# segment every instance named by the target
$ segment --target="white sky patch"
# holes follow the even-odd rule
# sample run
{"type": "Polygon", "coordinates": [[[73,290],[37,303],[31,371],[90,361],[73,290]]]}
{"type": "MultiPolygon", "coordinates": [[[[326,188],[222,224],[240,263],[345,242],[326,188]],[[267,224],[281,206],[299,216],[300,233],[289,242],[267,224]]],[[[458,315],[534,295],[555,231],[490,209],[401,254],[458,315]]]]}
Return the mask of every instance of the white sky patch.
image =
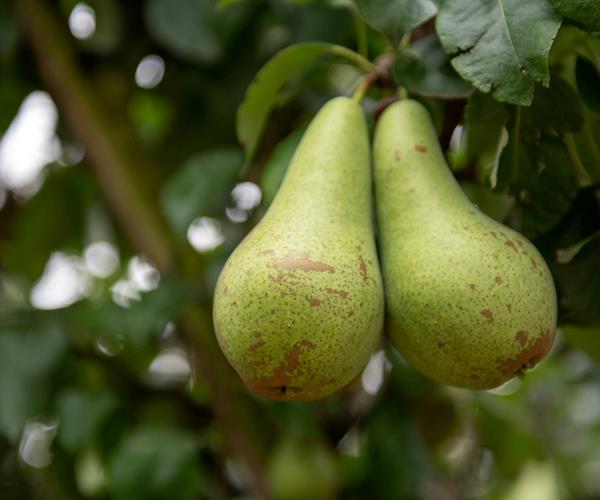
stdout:
{"type": "Polygon", "coordinates": [[[251,182],[244,182],[236,185],[233,189],[231,194],[237,208],[241,210],[251,210],[260,204],[262,197],[262,193],[260,187],[251,182]]]}
{"type": "Polygon", "coordinates": [[[173,383],[186,381],[191,375],[191,368],[190,363],[186,354],[182,349],[168,349],[159,353],[154,359],[150,365],[148,370],[151,380],[159,384],[173,383]]]}
{"type": "Polygon", "coordinates": [[[194,220],[190,225],[187,232],[187,237],[188,241],[197,252],[201,253],[213,250],[219,246],[226,240],[221,228],[221,224],[218,220],[207,217],[201,217],[194,220]]]}
{"type": "Polygon", "coordinates": [[[37,468],[44,468],[51,464],[52,460],[52,456],[50,452],[50,448],[57,429],[57,422],[46,423],[42,422],[28,422],[24,428],[19,447],[19,453],[21,460],[31,466],[37,468]]]}
{"type": "Polygon", "coordinates": [[[90,38],[95,33],[96,27],[96,17],[94,9],[85,3],[81,2],[76,4],[70,14],[68,22],[70,30],[73,36],[78,39],[83,40],[90,38]]]}
{"type": "Polygon", "coordinates": [[[154,290],[160,285],[160,273],[154,266],[140,256],[134,256],[129,260],[128,267],[128,278],[135,286],[139,291],[146,292],[154,290]]]}
{"type": "Polygon", "coordinates": [[[58,111],[49,95],[42,91],[34,91],[24,99],[17,114],[0,142],[0,182],[9,189],[19,191],[38,183],[44,167],[48,164],[57,160],[61,155],[61,146],[55,131],[58,120],[58,111]]]}
{"type": "Polygon", "coordinates": [[[163,58],[157,55],[148,55],[141,60],[136,69],[135,76],[136,83],[140,88],[149,89],[156,87],[163,79],[165,71],[165,63],[163,58]]]}
{"type": "Polygon", "coordinates": [[[141,300],[141,296],[138,289],[133,282],[126,280],[118,280],[111,288],[112,297],[114,302],[122,307],[129,307],[132,302],[141,300]]]}
{"type": "Polygon", "coordinates": [[[78,257],[66,255],[60,252],[55,252],[50,256],[42,276],[32,289],[30,295],[30,301],[34,308],[48,310],[64,308],[86,297],[90,291],[92,282],[82,260],[78,257]]]}
{"type": "Polygon", "coordinates": [[[379,350],[373,354],[370,359],[362,374],[361,380],[363,389],[367,394],[372,395],[377,394],[383,384],[385,371],[389,369],[389,363],[383,350],[379,350]]]}
{"type": "Polygon", "coordinates": [[[239,208],[226,207],[226,214],[229,220],[235,223],[241,223],[247,220],[249,215],[247,211],[238,209],[239,208]]]}
{"type": "Polygon", "coordinates": [[[119,256],[116,247],[107,241],[97,241],[87,246],[84,251],[84,259],[87,270],[92,275],[99,278],[107,278],[116,272],[119,266],[119,256]]]}

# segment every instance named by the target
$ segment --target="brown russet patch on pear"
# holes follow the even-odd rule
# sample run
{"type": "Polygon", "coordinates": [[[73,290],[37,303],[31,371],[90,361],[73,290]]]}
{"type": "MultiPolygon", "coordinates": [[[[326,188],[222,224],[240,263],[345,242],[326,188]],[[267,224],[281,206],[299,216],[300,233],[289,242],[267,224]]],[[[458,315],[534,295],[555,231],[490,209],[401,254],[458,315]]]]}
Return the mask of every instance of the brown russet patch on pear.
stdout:
{"type": "Polygon", "coordinates": [[[556,330],[556,327],[552,331],[548,330],[540,332],[540,336],[526,348],[522,351],[514,358],[500,358],[496,359],[496,364],[498,368],[505,376],[509,376],[513,375],[521,370],[533,368],[548,352],[552,346],[556,330]]]}
{"type": "Polygon", "coordinates": [[[427,147],[421,144],[416,144],[415,146],[415,150],[421,153],[423,153],[427,152],[427,147]]]}
{"type": "Polygon", "coordinates": [[[502,284],[503,282],[502,278],[500,276],[496,276],[495,278],[495,282],[498,284],[502,284]]]}
{"type": "Polygon", "coordinates": [[[366,263],[362,255],[360,256],[359,257],[359,271],[362,277],[364,282],[367,283],[369,278],[367,272],[367,268],[366,263]]]}
{"type": "Polygon", "coordinates": [[[259,253],[262,255],[274,255],[274,251],[272,250],[266,250],[259,253]]]}
{"type": "Polygon", "coordinates": [[[400,161],[401,159],[401,154],[399,150],[395,150],[394,155],[395,160],[400,161]]]}
{"type": "Polygon", "coordinates": [[[532,263],[532,268],[533,270],[537,270],[537,264],[532,256],[530,259],[531,265],[532,263]]]}
{"type": "Polygon", "coordinates": [[[320,306],[321,302],[321,300],[315,298],[309,297],[307,299],[311,307],[316,307],[320,306]]]}
{"type": "Polygon", "coordinates": [[[272,262],[269,266],[281,271],[286,270],[292,271],[315,272],[322,272],[335,273],[335,268],[327,263],[311,260],[307,251],[302,254],[294,252],[288,252],[287,254],[279,259],[272,262]]]}
{"type": "Polygon", "coordinates": [[[262,337],[262,332],[258,331],[256,331],[252,333],[253,337],[258,338],[262,337]]]}
{"type": "Polygon", "coordinates": [[[490,233],[494,238],[498,238],[497,233],[494,231],[490,231],[490,233]]]}
{"type": "Polygon", "coordinates": [[[515,336],[515,340],[522,346],[523,346],[527,343],[528,339],[528,334],[527,332],[523,330],[518,330],[515,336]]]}
{"type": "Polygon", "coordinates": [[[480,314],[485,317],[487,322],[493,322],[493,314],[491,310],[488,309],[484,309],[480,311],[480,314]]]}
{"type": "Polygon", "coordinates": [[[249,350],[252,352],[254,352],[259,349],[265,345],[265,341],[264,340],[260,340],[250,345],[249,350]]]}
{"type": "Polygon", "coordinates": [[[349,294],[348,293],[347,291],[335,289],[327,287],[323,290],[327,293],[334,295],[336,295],[343,298],[347,298],[349,294]]]}
{"type": "Polygon", "coordinates": [[[254,381],[257,384],[265,388],[272,387],[276,387],[289,386],[294,375],[298,374],[300,367],[300,356],[303,351],[312,349],[316,346],[313,342],[306,340],[296,342],[286,354],[279,364],[270,375],[254,381]]]}
{"type": "Polygon", "coordinates": [[[475,289],[476,291],[476,285],[472,283],[471,283],[468,285],[470,289],[474,291],[475,289]]]}
{"type": "Polygon", "coordinates": [[[512,240],[508,239],[505,241],[505,245],[511,247],[514,251],[518,253],[518,250],[515,244],[512,240]]]}
{"type": "Polygon", "coordinates": [[[506,306],[509,313],[512,312],[512,304],[507,304],[506,306]]]}

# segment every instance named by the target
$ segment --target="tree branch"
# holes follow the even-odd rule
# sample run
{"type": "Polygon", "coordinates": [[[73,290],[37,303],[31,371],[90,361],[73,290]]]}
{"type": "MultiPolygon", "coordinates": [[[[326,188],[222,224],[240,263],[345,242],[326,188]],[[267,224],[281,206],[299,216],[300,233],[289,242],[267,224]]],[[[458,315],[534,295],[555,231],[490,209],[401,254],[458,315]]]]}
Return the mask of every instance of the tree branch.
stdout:
{"type": "MultiPolygon", "coordinates": [[[[148,165],[139,148],[122,136],[122,130],[115,126],[115,121],[80,70],[66,30],[43,0],[15,0],[14,4],[23,32],[34,54],[42,80],[53,97],[71,131],[85,146],[87,159],[94,170],[102,190],[118,222],[137,250],[147,256],[164,275],[174,272],[177,263],[197,280],[201,279],[197,257],[188,249],[179,245],[153,201],[155,197],[142,182],[144,173],[139,167],[148,165]]],[[[212,403],[217,422],[226,438],[229,446],[247,467],[254,499],[271,499],[266,485],[263,468],[263,451],[256,406],[246,394],[237,377],[223,356],[216,342],[208,306],[197,305],[188,309],[181,320],[180,331],[191,349],[194,370],[204,377],[212,391],[212,403]]]]}

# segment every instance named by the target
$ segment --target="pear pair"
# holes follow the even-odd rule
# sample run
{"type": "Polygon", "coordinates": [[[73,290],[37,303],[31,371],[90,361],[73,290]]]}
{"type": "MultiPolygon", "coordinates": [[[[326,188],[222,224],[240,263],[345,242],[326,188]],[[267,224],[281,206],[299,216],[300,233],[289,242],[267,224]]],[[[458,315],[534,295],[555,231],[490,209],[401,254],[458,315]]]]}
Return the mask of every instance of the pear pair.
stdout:
{"type": "MultiPolygon", "coordinates": [[[[320,399],[344,387],[361,372],[379,341],[384,319],[384,294],[375,243],[371,212],[371,175],[368,133],[361,107],[349,98],[335,98],[324,106],[311,123],[296,151],[277,195],[263,219],[233,252],[220,275],[215,292],[213,316],[217,338],[226,357],[251,389],[265,397],[296,400],[320,399]]],[[[447,168],[427,111],[415,101],[405,100],[389,106],[378,121],[374,143],[376,198],[387,309],[387,330],[397,348],[414,367],[436,381],[461,387],[480,389],[495,387],[539,361],[552,345],[556,319],[556,301],[552,279],[544,261],[532,245],[520,235],[482,214],[469,202],[447,168]]]]}

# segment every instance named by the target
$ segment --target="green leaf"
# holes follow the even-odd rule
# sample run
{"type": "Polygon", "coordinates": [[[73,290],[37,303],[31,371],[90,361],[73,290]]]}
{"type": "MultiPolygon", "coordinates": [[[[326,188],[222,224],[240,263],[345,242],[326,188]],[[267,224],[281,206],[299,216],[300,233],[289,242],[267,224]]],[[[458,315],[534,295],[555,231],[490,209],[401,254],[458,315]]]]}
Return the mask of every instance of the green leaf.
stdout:
{"type": "Polygon", "coordinates": [[[169,130],[173,120],[173,104],[159,94],[141,91],[138,91],[131,96],[128,102],[128,113],[136,133],[141,140],[149,144],[153,144],[161,141],[169,130]]]}
{"type": "Polygon", "coordinates": [[[282,91],[287,82],[315,63],[321,57],[327,55],[344,58],[366,71],[371,70],[371,63],[358,54],[344,47],[326,43],[303,43],[290,46],[277,53],[274,57],[261,68],[248,88],[244,100],[238,109],[236,126],[238,139],[244,147],[247,161],[253,156],[270,113],[280,100],[282,91]]]}
{"type": "Polygon", "coordinates": [[[600,236],[600,231],[597,231],[576,243],[566,248],[561,248],[556,251],[556,259],[559,264],[568,264],[581,250],[585,245],[594,239],[600,236]]]}
{"type": "Polygon", "coordinates": [[[175,320],[180,312],[186,305],[189,298],[189,289],[185,284],[177,281],[162,281],[160,288],[142,295],[141,300],[132,302],[129,308],[120,307],[106,294],[100,298],[79,303],[69,310],[70,317],[81,329],[91,335],[99,337],[117,338],[133,346],[141,346],[147,343],[162,330],[167,322],[175,320]]]}
{"type": "Polygon", "coordinates": [[[33,198],[27,201],[15,215],[11,237],[3,251],[4,264],[14,272],[22,273],[31,278],[38,278],[43,271],[50,254],[59,249],[79,250],[83,247],[86,211],[96,194],[95,180],[89,170],[76,166],[52,170],[40,192],[33,198]]]}
{"type": "Polygon", "coordinates": [[[62,446],[69,451],[76,451],[87,446],[90,442],[99,426],[109,415],[116,406],[117,401],[114,395],[106,391],[94,392],[77,389],[67,389],[60,394],[57,402],[58,408],[59,426],[57,439],[62,446]]]}
{"type": "Polygon", "coordinates": [[[503,193],[495,193],[473,182],[462,182],[461,187],[470,200],[483,212],[489,216],[501,222],[505,221],[514,203],[514,197],[503,193]]]}
{"type": "MultiPolygon", "coordinates": [[[[571,158],[564,143],[559,139],[545,136],[542,142],[535,146],[520,144],[515,145],[518,149],[518,176],[513,185],[517,195],[517,202],[511,215],[511,225],[515,226],[530,239],[548,231],[556,225],[569,210],[579,188],[571,158]]],[[[499,168],[508,170],[506,165],[499,168]]]]}
{"type": "Polygon", "coordinates": [[[564,325],[560,329],[567,343],[583,351],[597,362],[600,362],[600,327],[584,327],[580,326],[564,325]]]}
{"type": "Polygon", "coordinates": [[[552,269],[560,294],[560,305],[563,321],[568,324],[600,327],[600,309],[598,305],[600,301],[600,282],[597,271],[600,267],[600,238],[594,238],[584,245],[568,264],[553,264],[552,269]]]}
{"type": "Polygon", "coordinates": [[[243,162],[243,158],[240,150],[236,148],[211,150],[195,156],[188,160],[169,180],[163,190],[161,200],[164,213],[172,227],[180,236],[184,237],[191,222],[196,218],[202,216],[213,216],[221,214],[229,199],[229,195],[243,162]]]}
{"type": "Polygon", "coordinates": [[[394,75],[397,82],[411,92],[425,96],[453,99],[467,97],[473,90],[471,86],[457,75],[449,63],[449,59],[440,44],[436,35],[432,34],[417,40],[410,49],[401,49],[398,53],[394,66],[394,75]]]}
{"type": "Polygon", "coordinates": [[[511,224],[530,238],[536,237],[552,229],[567,213],[579,189],[578,173],[576,160],[570,152],[566,142],[569,134],[581,127],[583,123],[583,111],[580,99],[567,83],[555,74],[549,88],[538,88],[531,107],[527,108],[517,108],[510,124],[507,128],[510,132],[509,143],[501,156],[498,174],[501,187],[510,186],[517,201],[509,219],[511,224]]]}
{"type": "Polygon", "coordinates": [[[261,177],[261,187],[263,194],[263,199],[267,206],[272,202],[285,176],[288,166],[299,143],[307,127],[303,127],[295,131],[290,134],[277,145],[266,164],[261,177]]]}
{"type": "Polygon", "coordinates": [[[548,0],[549,2],[559,14],[591,31],[600,31],[600,10],[597,0],[548,0]]]}
{"type": "Polygon", "coordinates": [[[567,82],[557,75],[553,74],[552,82],[550,88],[539,87],[536,92],[535,98],[529,111],[525,112],[525,119],[531,119],[533,127],[549,133],[562,135],[569,132],[575,132],[582,128],[584,121],[584,116],[582,103],[580,97],[567,82]]]}
{"type": "Polygon", "coordinates": [[[203,480],[199,462],[197,458],[198,444],[194,437],[182,431],[168,428],[144,426],[127,435],[115,452],[109,463],[107,475],[107,487],[116,500],[148,500],[162,498],[170,498],[182,500],[201,498],[203,480]]]}
{"type": "Polygon", "coordinates": [[[465,116],[463,124],[464,130],[464,154],[461,160],[467,164],[475,161],[476,172],[479,181],[487,183],[492,189],[496,187],[497,179],[497,172],[501,155],[507,143],[508,137],[506,126],[509,114],[506,106],[492,99],[490,95],[479,92],[475,92],[471,97],[465,109],[465,116]]]}
{"type": "Polygon", "coordinates": [[[17,24],[13,12],[8,3],[4,2],[0,4],[0,56],[10,53],[16,45],[17,37],[17,24]]]}
{"type": "Polygon", "coordinates": [[[377,30],[388,36],[391,40],[396,41],[404,34],[423,23],[434,16],[438,10],[439,0],[356,0],[356,4],[367,23],[377,30]]]}
{"type": "Polygon", "coordinates": [[[600,114],[600,74],[595,66],[585,58],[578,56],[576,64],[576,72],[575,70],[577,87],[584,103],[593,111],[600,114]]]}
{"type": "Polygon", "coordinates": [[[14,443],[19,440],[23,427],[27,420],[36,417],[44,417],[52,381],[52,375],[62,360],[66,349],[66,344],[62,332],[53,326],[40,321],[38,325],[12,328],[6,325],[0,326],[0,434],[14,443]]]}
{"type": "Polygon", "coordinates": [[[246,5],[233,5],[226,9],[216,9],[216,0],[148,0],[145,4],[144,14],[146,25],[150,34],[156,41],[175,54],[185,59],[197,62],[212,63],[222,58],[227,45],[233,36],[242,26],[247,14],[248,10],[246,5]]]}
{"type": "Polygon", "coordinates": [[[439,37],[446,51],[454,56],[452,64],[459,74],[483,92],[491,92],[495,100],[528,106],[532,101],[535,82],[548,86],[549,80],[547,58],[552,43],[562,21],[545,0],[483,0],[476,2],[469,0],[453,0],[444,3],[437,17],[436,26],[439,37]]]}

